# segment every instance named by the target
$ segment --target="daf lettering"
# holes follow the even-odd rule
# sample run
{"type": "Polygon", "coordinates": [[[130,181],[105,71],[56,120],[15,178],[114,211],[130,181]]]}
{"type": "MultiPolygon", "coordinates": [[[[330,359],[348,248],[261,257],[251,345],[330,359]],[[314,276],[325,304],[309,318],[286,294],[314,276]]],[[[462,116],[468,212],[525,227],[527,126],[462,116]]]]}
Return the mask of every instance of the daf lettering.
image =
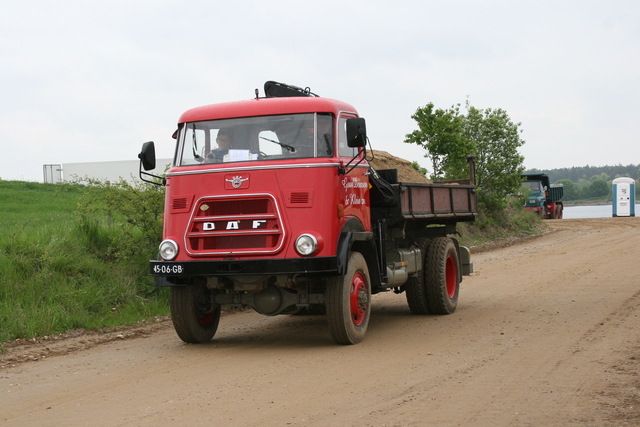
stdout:
{"type": "MultiPolygon", "coordinates": [[[[228,221],[226,225],[226,230],[240,230],[240,221],[235,220],[233,221],[228,221]]],[[[252,220],[252,229],[258,229],[264,226],[267,222],[267,220],[252,220]]],[[[216,226],[214,222],[204,222],[202,226],[204,231],[211,231],[216,230],[216,226]]]]}

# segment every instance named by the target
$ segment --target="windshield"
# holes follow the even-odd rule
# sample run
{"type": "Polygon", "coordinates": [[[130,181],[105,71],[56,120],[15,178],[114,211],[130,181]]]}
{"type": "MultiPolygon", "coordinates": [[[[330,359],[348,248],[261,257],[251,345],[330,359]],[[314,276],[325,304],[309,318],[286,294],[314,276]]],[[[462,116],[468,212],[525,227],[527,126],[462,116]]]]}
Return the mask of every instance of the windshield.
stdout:
{"type": "Polygon", "coordinates": [[[185,123],[180,132],[176,164],[182,166],[210,163],[253,161],[318,157],[330,157],[333,153],[333,116],[329,114],[306,113],[288,115],[266,116],[185,123]]]}
{"type": "Polygon", "coordinates": [[[541,182],[539,181],[526,181],[522,183],[523,188],[533,191],[541,191],[541,182]]]}

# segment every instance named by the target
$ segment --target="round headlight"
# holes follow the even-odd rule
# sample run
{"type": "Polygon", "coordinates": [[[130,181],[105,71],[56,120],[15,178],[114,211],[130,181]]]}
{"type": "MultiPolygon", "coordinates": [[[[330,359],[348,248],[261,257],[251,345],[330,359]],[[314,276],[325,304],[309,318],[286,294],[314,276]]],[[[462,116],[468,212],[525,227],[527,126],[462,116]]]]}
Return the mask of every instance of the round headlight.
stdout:
{"type": "Polygon", "coordinates": [[[168,239],[161,242],[159,249],[160,257],[165,260],[171,261],[177,256],[178,252],[178,246],[176,242],[172,240],[168,239]]]}
{"type": "Polygon", "coordinates": [[[313,254],[317,250],[318,244],[317,240],[314,235],[308,234],[301,234],[297,239],[295,244],[295,248],[298,253],[303,256],[308,256],[313,254]]]}

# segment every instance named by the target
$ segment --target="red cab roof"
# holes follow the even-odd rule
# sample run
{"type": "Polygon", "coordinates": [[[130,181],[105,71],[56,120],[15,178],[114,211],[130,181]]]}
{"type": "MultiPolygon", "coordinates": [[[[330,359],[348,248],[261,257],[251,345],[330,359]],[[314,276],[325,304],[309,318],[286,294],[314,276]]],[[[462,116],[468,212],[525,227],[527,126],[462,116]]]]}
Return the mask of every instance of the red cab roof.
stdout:
{"type": "Polygon", "coordinates": [[[208,120],[282,114],[311,113],[315,112],[330,113],[336,114],[341,111],[351,112],[357,114],[357,112],[353,106],[343,102],[326,98],[316,97],[283,97],[279,98],[258,98],[247,100],[215,104],[193,108],[182,114],[178,123],[193,122],[208,120]]]}

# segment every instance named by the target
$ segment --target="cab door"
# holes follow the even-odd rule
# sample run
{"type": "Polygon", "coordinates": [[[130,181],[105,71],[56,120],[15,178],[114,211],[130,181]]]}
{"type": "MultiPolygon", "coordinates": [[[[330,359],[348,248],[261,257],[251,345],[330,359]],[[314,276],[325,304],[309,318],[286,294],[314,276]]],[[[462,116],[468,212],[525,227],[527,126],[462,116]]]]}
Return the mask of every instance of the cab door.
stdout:
{"type": "Polygon", "coordinates": [[[338,155],[343,165],[348,173],[339,177],[341,181],[340,184],[341,198],[344,209],[344,217],[357,217],[367,231],[371,231],[370,214],[369,185],[368,170],[368,162],[363,159],[362,149],[348,146],[346,129],[347,123],[347,119],[357,117],[355,114],[343,113],[339,115],[338,124],[338,155]],[[364,160],[359,164],[353,168],[350,168],[360,160],[364,160]]]}

